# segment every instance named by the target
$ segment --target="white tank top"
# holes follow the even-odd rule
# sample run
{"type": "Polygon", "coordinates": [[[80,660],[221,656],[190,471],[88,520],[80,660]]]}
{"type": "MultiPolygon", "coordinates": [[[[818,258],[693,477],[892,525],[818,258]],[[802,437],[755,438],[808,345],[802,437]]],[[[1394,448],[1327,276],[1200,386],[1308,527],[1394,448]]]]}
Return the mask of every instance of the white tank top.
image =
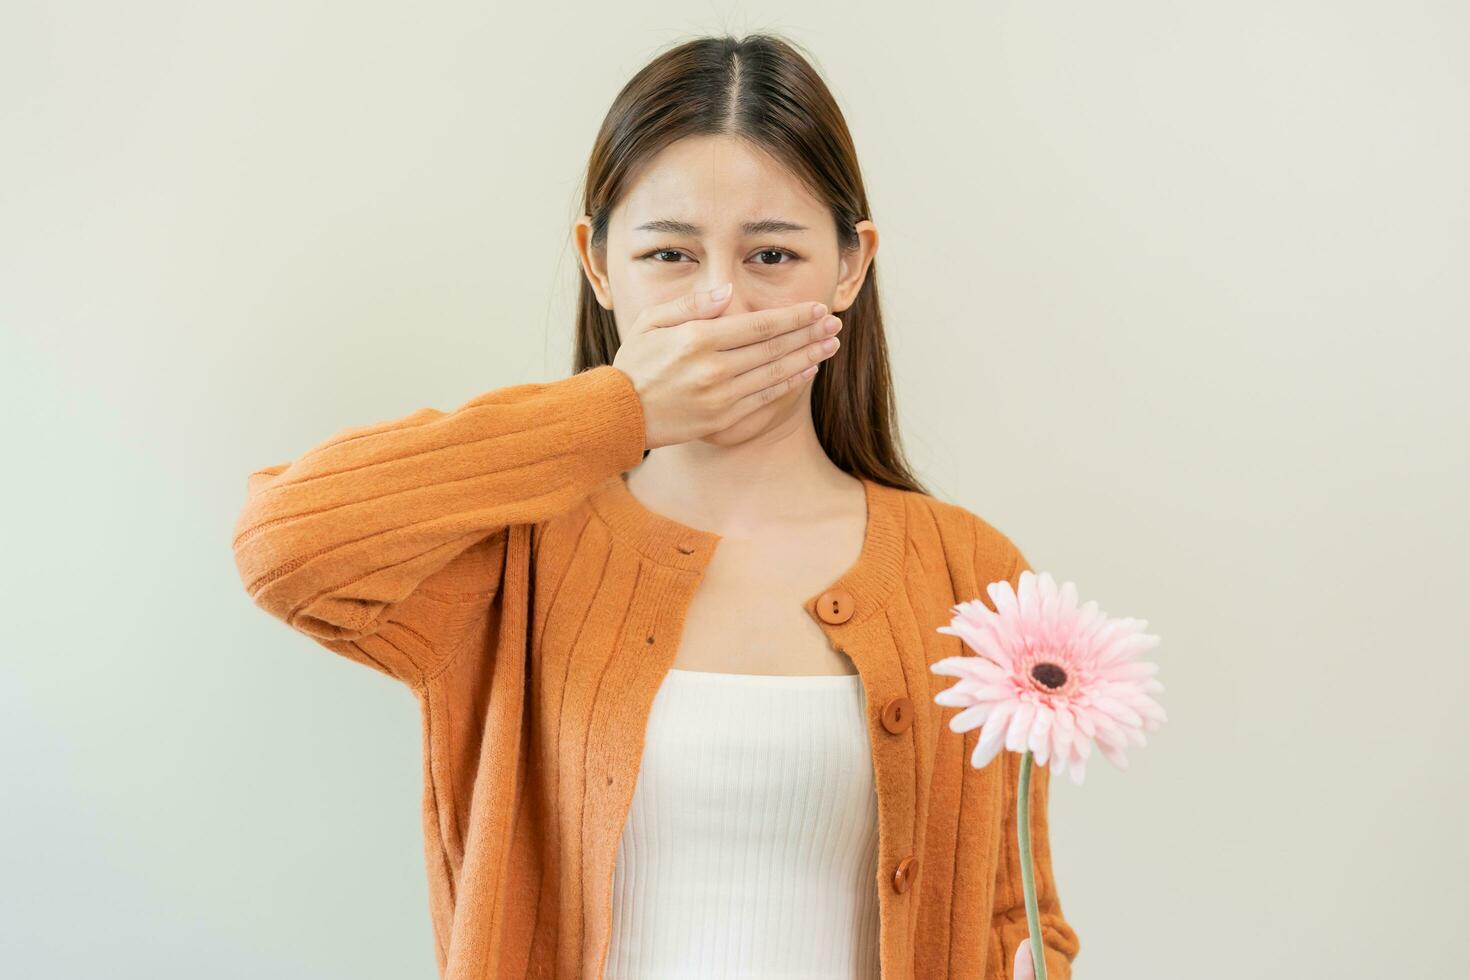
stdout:
{"type": "Polygon", "coordinates": [[[719,978],[800,978],[804,980],[873,980],[878,976],[877,809],[863,687],[858,675],[760,675],[671,669],[652,703],[639,773],[614,872],[612,933],[605,973],[606,980],[715,980],[719,978]]]}

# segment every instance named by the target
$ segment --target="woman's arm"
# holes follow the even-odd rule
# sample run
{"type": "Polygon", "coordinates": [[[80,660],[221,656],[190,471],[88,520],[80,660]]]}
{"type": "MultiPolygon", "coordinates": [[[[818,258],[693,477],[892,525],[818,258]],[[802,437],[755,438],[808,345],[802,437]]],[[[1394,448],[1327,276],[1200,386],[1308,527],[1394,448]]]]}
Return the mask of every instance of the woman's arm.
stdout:
{"type": "Polygon", "coordinates": [[[554,382],[517,384],[485,392],[448,413],[427,407],[399,419],[343,430],[290,462],[258,469],[247,478],[247,500],[235,526],[233,549],[242,584],[257,606],[330,649],[417,686],[436,667],[443,652],[435,637],[453,617],[456,600],[481,601],[498,586],[508,526],[541,522],[575,506],[599,483],[640,463],[646,445],[642,404],[628,375],[605,364],[554,382]]]}

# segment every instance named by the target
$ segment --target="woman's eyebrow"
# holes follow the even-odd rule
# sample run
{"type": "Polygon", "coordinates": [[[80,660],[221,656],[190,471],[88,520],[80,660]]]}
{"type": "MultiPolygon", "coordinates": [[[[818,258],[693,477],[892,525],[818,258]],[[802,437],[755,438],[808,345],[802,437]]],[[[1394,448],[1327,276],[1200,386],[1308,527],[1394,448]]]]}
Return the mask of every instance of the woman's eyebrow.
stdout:
{"type": "MultiPolygon", "coordinates": [[[[748,235],[806,231],[806,226],[782,218],[767,218],[754,221],[746,222],[741,225],[741,233],[748,235]]],[[[702,234],[704,230],[701,226],[689,222],[672,219],[654,219],[636,226],[632,231],[650,231],[669,234],[676,234],[696,236],[702,234]]]]}

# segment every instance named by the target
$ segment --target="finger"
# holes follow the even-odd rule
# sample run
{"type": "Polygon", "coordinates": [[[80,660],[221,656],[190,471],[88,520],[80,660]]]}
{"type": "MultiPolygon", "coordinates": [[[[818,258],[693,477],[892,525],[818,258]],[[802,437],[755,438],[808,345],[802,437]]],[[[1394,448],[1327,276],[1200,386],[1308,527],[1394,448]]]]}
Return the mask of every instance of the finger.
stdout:
{"type": "Polygon", "coordinates": [[[727,315],[698,326],[699,346],[711,350],[730,350],[761,343],[820,320],[827,312],[826,306],[819,302],[806,301],[785,306],[727,315]]]}
{"type": "Polygon", "coordinates": [[[1030,945],[1029,937],[1019,943],[1013,962],[1013,980],[1035,980],[1035,974],[1030,945]]]}
{"type": "Polygon", "coordinates": [[[735,377],[805,348],[812,359],[797,364],[798,369],[821,359],[824,341],[838,334],[842,323],[835,315],[827,314],[812,322],[802,324],[798,328],[775,335],[766,340],[733,349],[713,352],[713,357],[722,377],[735,377]]]}
{"type": "Polygon", "coordinates": [[[633,329],[634,333],[643,333],[654,329],[679,325],[691,320],[717,317],[726,306],[733,293],[732,284],[726,283],[711,290],[689,291],[669,301],[644,309],[637,318],[633,329]],[[717,300],[713,295],[719,289],[724,289],[724,295],[717,300]]]}
{"type": "Polygon", "coordinates": [[[823,342],[832,345],[830,351],[819,349],[820,345],[810,345],[731,379],[725,393],[733,399],[732,409],[737,420],[793,390],[815,375],[820,361],[830,357],[837,349],[835,336],[823,342]]]}

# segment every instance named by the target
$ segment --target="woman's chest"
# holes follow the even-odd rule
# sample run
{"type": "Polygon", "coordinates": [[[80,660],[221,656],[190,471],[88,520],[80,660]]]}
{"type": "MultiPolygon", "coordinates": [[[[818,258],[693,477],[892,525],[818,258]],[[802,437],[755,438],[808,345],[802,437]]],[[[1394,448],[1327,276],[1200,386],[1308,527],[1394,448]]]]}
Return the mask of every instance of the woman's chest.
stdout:
{"type": "Polygon", "coordinates": [[[840,652],[805,611],[800,599],[817,590],[807,581],[782,572],[782,563],[775,561],[764,566],[754,563],[728,563],[711,571],[690,597],[671,665],[682,670],[705,670],[747,674],[850,674],[857,670],[850,658],[840,652]]]}
{"type": "MultiPolygon", "coordinates": [[[[958,737],[945,729],[933,696],[942,681],[928,666],[958,642],[935,631],[953,594],[944,563],[920,554],[905,568],[904,538],[882,511],[865,548],[857,523],[847,538],[829,533],[781,547],[726,534],[717,543],[675,535],[630,548],[626,528],[615,535],[594,520],[549,528],[530,567],[532,601],[526,620],[506,628],[527,631],[527,791],[547,820],[567,821],[565,867],[591,868],[596,882],[608,881],[648,747],[660,745],[656,697],[670,682],[670,668],[731,674],[856,675],[852,684],[843,744],[872,764],[855,767],[870,777],[878,802],[879,863],[889,878],[923,854],[936,750],[949,742],[949,777],[959,773],[958,737]]],[[[684,717],[708,737],[728,738],[735,747],[765,737],[782,746],[812,720],[809,708],[763,699],[761,710],[734,711],[720,729],[703,710],[684,717]]]]}
{"type": "Polygon", "coordinates": [[[578,770],[599,753],[582,747],[602,744],[609,755],[600,782],[637,771],[637,751],[653,700],[671,668],[732,674],[860,676],[871,735],[894,757],[910,755],[899,771],[912,781],[933,747],[939,713],[931,699],[943,681],[927,668],[958,642],[935,631],[952,596],[944,558],[921,553],[907,566],[898,503],[873,490],[868,513],[833,514],[752,535],[731,531],[714,538],[635,514],[607,523],[601,510],[574,512],[542,529],[528,569],[531,600],[524,625],[501,624],[526,633],[531,726],[544,754],[554,744],[579,757],[578,770]],[[942,574],[908,576],[932,568],[942,574]]]}
{"type": "Polygon", "coordinates": [[[818,539],[753,542],[723,540],[689,599],[671,665],[679,669],[765,675],[852,675],[857,668],[803,608],[803,599],[828,587],[850,565],[861,544],[861,527],[852,536],[839,533],[834,547],[824,547],[818,539]]]}

